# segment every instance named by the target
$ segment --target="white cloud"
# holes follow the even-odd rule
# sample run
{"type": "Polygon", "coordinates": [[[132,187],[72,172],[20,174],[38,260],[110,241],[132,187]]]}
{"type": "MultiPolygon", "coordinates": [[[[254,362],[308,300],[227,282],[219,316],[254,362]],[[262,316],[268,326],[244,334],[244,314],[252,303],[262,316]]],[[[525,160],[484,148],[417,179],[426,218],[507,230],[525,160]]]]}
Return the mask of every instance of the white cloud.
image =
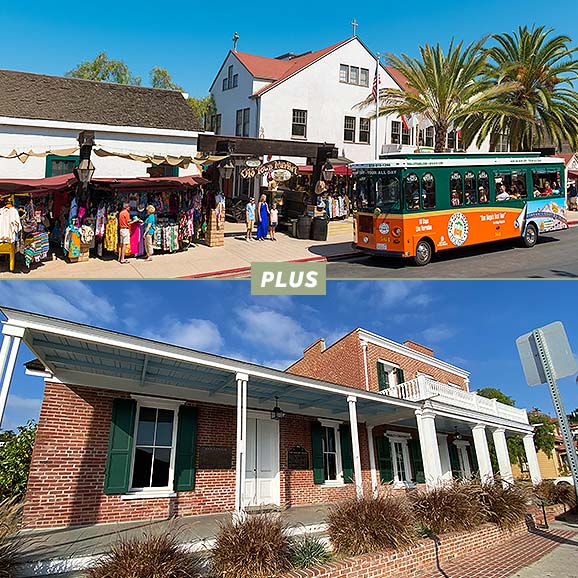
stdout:
{"type": "Polygon", "coordinates": [[[7,430],[14,430],[17,426],[24,425],[30,420],[38,421],[42,400],[34,398],[26,398],[11,394],[7,401],[5,417],[2,424],[2,429],[7,430]]]}
{"type": "Polygon", "coordinates": [[[412,309],[425,307],[432,302],[433,296],[427,289],[423,281],[415,280],[401,280],[387,281],[378,280],[366,282],[344,282],[339,284],[337,290],[339,300],[346,302],[350,300],[365,300],[382,309],[388,309],[406,306],[412,309]]]}
{"type": "Polygon", "coordinates": [[[427,343],[438,343],[446,340],[456,335],[457,332],[455,328],[442,324],[440,324],[429,328],[421,332],[422,339],[427,343]]]}
{"type": "Polygon", "coordinates": [[[250,343],[257,345],[264,350],[281,352],[288,356],[301,356],[304,348],[314,341],[316,337],[299,324],[296,320],[283,313],[270,309],[253,306],[235,310],[239,323],[235,327],[236,332],[250,343]]]}
{"type": "Polygon", "coordinates": [[[0,281],[0,303],[5,306],[34,312],[77,322],[86,323],[101,321],[107,323],[114,320],[116,313],[114,305],[105,298],[96,294],[88,284],[80,281],[28,282],[29,283],[0,281]]]}
{"type": "Polygon", "coordinates": [[[205,352],[216,353],[220,352],[224,344],[224,340],[217,325],[211,321],[200,319],[192,319],[181,321],[173,317],[167,317],[160,321],[159,328],[155,331],[148,331],[143,334],[144,337],[178,345],[205,352]]]}

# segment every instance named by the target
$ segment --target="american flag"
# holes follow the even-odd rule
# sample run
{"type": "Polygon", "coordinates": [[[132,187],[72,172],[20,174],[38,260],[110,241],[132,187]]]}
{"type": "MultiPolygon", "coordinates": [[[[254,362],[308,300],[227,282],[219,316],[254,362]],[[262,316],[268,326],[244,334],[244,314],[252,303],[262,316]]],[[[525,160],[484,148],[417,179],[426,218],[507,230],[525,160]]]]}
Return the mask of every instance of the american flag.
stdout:
{"type": "Polygon", "coordinates": [[[374,78],[372,92],[373,98],[375,102],[377,102],[378,96],[378,89],[380,80],[379,73],[379,68],[377,64],[376,67],[375,74],[374,78]]]}

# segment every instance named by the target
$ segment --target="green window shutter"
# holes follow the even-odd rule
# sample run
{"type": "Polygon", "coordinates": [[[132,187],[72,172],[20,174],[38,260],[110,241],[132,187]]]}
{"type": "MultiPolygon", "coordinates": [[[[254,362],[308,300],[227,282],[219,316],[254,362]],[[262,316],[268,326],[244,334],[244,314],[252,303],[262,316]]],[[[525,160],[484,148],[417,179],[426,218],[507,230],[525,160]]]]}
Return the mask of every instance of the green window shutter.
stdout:
{"type": "Polygon", "coordinates": [[[312,446],[312,460],[314,484],[324,484],[325,480],[322,433],[322,425],[318,422],[312,422],[311,426],[312,446]]]}
{"type": "Polygon", "coordinates": [[[197,412],[197,407],[183,405],[179,407],[178,420],[174,483],[174,491],[189,491],[194,489],[196,468],[195,462],[196,456],[197,412]]]}
{"type": "Polygon", "coordinates": [[[380,362],[378,362],[377,365],[378,382],[379,390],[381,391],[389,387],[389,377],[386,369],[384,365],[380,362]]]}
{"type": "Polygon", "coordinates": [[[425,483],[425,475],[423,463],[421,450],[421,446],[419,440],[411,438],[408,443],[412,465],[415,481],[417,483],[425,483]]]}
{"type": "Polygon", "coordinates": [[[136,401],[128,399],[113,399],[112,416],[109,438],[109,443],[105,474],[104,493],[110,495],[127,493],[130,486],[130,476],[133,448],[133,440],[136,415],[136,401]]]}
{"type": "Polygon", "coordinates": [[[405,382],[404,371],[402,368],[396,368],[397,381],[399,385],[400,384],[405,382]]]}
{"type": "Polygon", "coordinates": [[[382,435],[375,438],[377,453],[377,458],[380,475],[381,483],[390,483],[394,480],[393,463],[391,453],[391,445],[389,439],[382,435]]]}
{"type": "Polygon", "coordinates": [[[340,441],[344,483],[353,483],[354,480],[353,456],[351,434],[351,429],[349,425],[344,424],[340,426],[340,441]]]}
{"type": "Polygon", "coordinates": [[[448,447],[451,467],[453,477],[457,478],[461,477],[461,473],[457,447],[452,443],[448,443],[448,447]]]}
{"type": "Polygon", "coordinates": [[[479,472],[479,467],[478,465],[476,453],[474,449],[470,446],[466,446],[466,450],[470,464],[473,474],[478,474],[479,472]]]}

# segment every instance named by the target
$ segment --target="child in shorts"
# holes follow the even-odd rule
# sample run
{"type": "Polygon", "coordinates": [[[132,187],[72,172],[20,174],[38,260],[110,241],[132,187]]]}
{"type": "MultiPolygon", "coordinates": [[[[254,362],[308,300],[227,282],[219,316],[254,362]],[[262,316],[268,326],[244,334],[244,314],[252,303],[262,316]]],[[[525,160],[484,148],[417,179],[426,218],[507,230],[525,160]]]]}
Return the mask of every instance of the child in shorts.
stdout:
{"type": "Polygon", "coordinates": [[[278,212],[276,203],[273,203],[270,213],[270,239],[276,242],[275,233],[276,227],[278,224],[278,212]]]}

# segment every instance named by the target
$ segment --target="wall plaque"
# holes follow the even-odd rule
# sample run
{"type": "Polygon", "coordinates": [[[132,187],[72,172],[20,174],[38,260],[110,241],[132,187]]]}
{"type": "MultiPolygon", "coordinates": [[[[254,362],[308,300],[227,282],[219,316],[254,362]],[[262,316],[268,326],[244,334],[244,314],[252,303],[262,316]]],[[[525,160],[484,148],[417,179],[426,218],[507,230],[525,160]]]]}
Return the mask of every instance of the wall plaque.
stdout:
{"type": "Polygon", "coordinates": [[[306,449],[300,446],[296,446],[288,450],[288,469],[293,470],[309,470],[309,455],[306,449]]]}
{"type": "Polygon", "coordinates": [[[211,470],[216,469],[232,469],[233,455],[233,448],[228,447],[199,446],[199,463],[198,465],[199,469],[207,469],[211,470]]]}

